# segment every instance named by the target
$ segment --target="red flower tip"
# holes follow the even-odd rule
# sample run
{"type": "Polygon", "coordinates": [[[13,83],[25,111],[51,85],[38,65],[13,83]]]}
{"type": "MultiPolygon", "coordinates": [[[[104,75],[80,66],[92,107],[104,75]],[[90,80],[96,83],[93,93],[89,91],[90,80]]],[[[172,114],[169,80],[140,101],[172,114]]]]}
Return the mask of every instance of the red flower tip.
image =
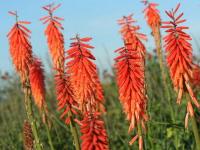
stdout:
{"type": "Polygon", "coordinates": [[[61,31],[63,28],[61,23],[59,22],[63,20],[62,18],[55,16],[54,17],[52,13],[61,5],[53,6],[53,4],[52,4],[42,7],[49,12],[49,16],[46,16],[40,19],[44,24],[48,23],[47,28],[46,26],[45,34],[47,38],[48,45],[52,59],[53,63],[53,66],[56,68],[64,68],[64,39],[63,35],[61,31]]]}
{"type": "Polygon", "coordinates": [[[118,24],[122,26],[120,32],[122,35],[124,40],[129,43],[133,41],[130,41],[135,39],[133,38],[137,38],[141,40],[147,40],[147,39],[146,35],[138,32],[138,30],[141,28],[138,26],[131,25],[137,21],[132,18],[133,14],[132,14],[128,16],[123,16],[123,18],[118,20],[118,24]]]}
{"type": "Polygon", "coordinates": [[[181,26],[179,25],[187,20],[183,19],[182,20],[183,13],[182,13],[177,16],[176,14],[180,6],[180,4],[178,4],[176,8],[171,10],[172,11],[166,11],[166,13],[172,21],[164,22],[162,23],[165,24],[161,27],[166,28],[167,35],[164,38],[165,45],[164,46],[167,52],[167,63],[169,67],[170,71],[170,75],[173,82],[175,89],[179,91],[178,92],[177,103],[181,104],[182,95],[184,91],[184,89],[187,89],[187,91],[191,97],[192,100],[194,104],[198,107],[200,107],[199,103],[198,103],[196,98],[190,85],[190,84],[192,77],[192,64],[193,66],[192,59],[192,47],[190,43],[189,42],[191,39],[190,35],[189,35],[182,30],[188,29],[189,28],[185,26],[181,26]]]}
{"type": "Polygon", "coordinates": [[[44,106],[45,96],[45,85],[44,78],[45,80],[43,67],[41,62],[38,58],[34,58],[32,64],[30,66],[29,72],[29,76],[31,88],[32,94],[34,98],[35,102],[39,109],[40,109],[44,106]]]}
{"type": "Polygon", "coordinates": [[[65,58],[69,60],[67,64],[67,72],[69,73],[70,77],[73,87],[77,102],[78,102],[81,110],[83,111],[87,111],[91,109],[96,109],[99,104],[100,106],[103,101],[103,91],[98,77],[96,65],[91,61],[96,59],[95,58],[91,53],[89,49],[93,49],[94,47],[86,43],[93,39],[89,37],[84,38],[80,38],[78,35],[74,38],[72,38],[73,42],[72,42],[70,47],[71,47],[67,52],[68,56],[65,58]]]}
{"type": "MultiPolygon", "coordinates": [[[[32,57],[32,47],[29,41],[31,31],[24,26],[24,24],[28,24],[31,22],[25,21],[19,21],[17,20],[15,24],[7,35],[9,42],[10,55],[11,55],[13,63],[14,64],[17,71],[17,72],[21,73],[20,74],[23,81],[25,75],[28,71],[28,66],[30,65],[32,57]]],[[[12,13],[17,16],[18,15],[13,12],[12,13]]]]}
{"type": "Polygon", "coordinates": [[[61,5],[62,4],[59,4],[55,6],[54,5],[53,3],[48,5],[41,7],[49,13],[49,15],[47,16],[43,16],[45,17],[40,18],[40,21],[43,21],[43,24],[45,24],[49,22],[53,22],[53,24],[59,28],[63,29],[62,24],[61,26],[60,21],[62,21],[65,19],[55,16],[53,16],[53,12],[58,9],[61,5]]]}
{"type": "Polygon", "coordinates": [[[65,123],[68,124],[70,123],[70,118],[71,116],[67,114],[70,112],[73,114],[77,115],[77,104],[75,100],[74,99],[74,95],[72,90],[71,85],[69,81],[69,77],[62,71],[64,70],[57,69],[57,74],[55,76],[56,92],[58,103],[58,110],[62,110],[62,114],[61,114],[60,118],[65,118],[65,123]]]}
{"type": "Polygon", "coordinates": [[[159,11],[155,8],[159,5],[155,3],[147,3],[149,2],[145,3],[147,6],[144,10],[143,12],[145,13],[145,17],[147,20],[148,25],[151,27],[153,32],[157,31],[156,30],[156,28],[160,28],[161,23],[161,19],[159,13],[159,11]]]}
{"type": "Polygon", "coordinates": [[[107,134],[106,132],[104,123],[100,116],[100,114],[99,112],[96,112],[92,113],[85,113],[84,116],[83,120],[80,122],[81,126],[81,131],[82,135],[81,137],[82,141],[81,148],[83,150],[107,150],[109,149],[108,145],[108,141],[107,134]]]}
{"type": "Polygon", "coordinates": [[[141,0],[141,3],[145,3],[143,4],[145,5],[149,4],[149,1],[147,0],[141,0]]]}

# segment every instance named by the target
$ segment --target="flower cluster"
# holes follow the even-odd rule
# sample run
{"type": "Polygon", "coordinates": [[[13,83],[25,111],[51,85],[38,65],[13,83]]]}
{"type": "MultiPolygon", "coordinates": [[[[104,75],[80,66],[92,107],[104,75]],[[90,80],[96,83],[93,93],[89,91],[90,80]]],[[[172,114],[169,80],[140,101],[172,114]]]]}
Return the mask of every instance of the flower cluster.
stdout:
{"type": "Polygon", "coordinates": [[[189,42],[191,39],[190,35],[184,32],[184,30],[189,28],[185,26],[181,26],[179,25],[187,20],[180,18],[184,15],[182,13],[176,17],[176,15],[175,17],[177,11],[180,6],[180,3],[176,8],[175,10],[170,11],[166,11],[166,14],[170,17],[172,21],[167,22],[163,22],[163,24],[162,28],[166,28],[167,35],[164,38],[165,45],[164,46],[167,52],[167,63],[169,67],[170,71],[171,79],[172,77],[173,84],[178,93],[177,103],[181,104],[180,103],[182,98],[182,95],[184,90],[184,86],[188,91],[192,99],[195,103],[198,108],[200,106],[199,105],[193,93],[189,84],[189,83],[192,78],[192,47],[190,43],[189,42]]]}
{"type": "Polygon", "coordinates": [[[82,134],[81,138],[83,141],[81,145],[82,150],[107,150],[109,149],[108,146],[107,134],[104,125],[105,127],[104,122],[101,118],[100,115],[102,115],[98,112],[93,112],[95,113],[85,113],[82,121],[80,121],[81,128],[81,132],[82,134]]]}
{"type": "Polygon", "coordinates": [[[61,119],[65,117],[65,123],[68,124],[69,124],[71,120],[70,121],[71,113],[77,116],[77,103],[74,99],[74,95],[72,90],[71,85],[69,81],[69,77],[61,70],[57,69],[57,75],[56,73],[55,78],[56,92],[58,103],[58,110],[63,110],[63,112],[60,117],[61,117],[61,119]]]}
{"type": "Polygon", "coordinates": [[[23,25],[30,24],[30,22],[24,21],[18,21],[18,16],[16,12],[12,12],[10,11],[9,13],[14,16],[16,17],[16,22],[15,24],[10,31],[7,36],[9,40],[9,44],[10,54],[12,58],[13,64],[15,65],[16,71],[20,74],[22,82],[24,79],[25,81],[25,77],[28,73],[30,63],[31,65],[32,55],[32,47],[29,41],[31,31],[23,25]]]}
{"type": "Polygon", "coordinates": [[[64,67],[64,39],[63,35],[60,30],[63,30],[63,28],[60,22],[61,21],[65,19],[55,16],[53,16],[53,12],[60,7],[60,4],[55,6],[52,4],[45,6],[42,8],[47,11],[48,11],[49,15],[42,18],[39,20],[43,21],[44,24],[48,23],[47,28],[46,26],[45,34],[47,38],[48,45],[53,62],[53,66],[57,68],[64,67]]]}
{"type": "Polygon", "coordinates": [[[65,59],[69,59],[67,65],[67,73],[69,74],[76,100],[82,113],[83,119],[84,120],[78,121],[80,125],[82,135],[81,137],[82,141],[81,148],[84,150],[94,150],[98,149],[107,150],[108,148],[107,134],[106,132],[104,123],[100,116],[101,115],[100,110],[102,109],[104,100],[103,91],[98,77],[96,65],[91,61],[96,59],[91,53],[89,49],[93,49],[94,47],[86,43],[93,39],[89,37],[84,38],[80,38],[78,35],[74,38],[72,38],[73,42],[71,44],[71,48],[67,52],[68,56],[65,59]]]}
{"type": "Polygon", "coordinates": [[[121,32],[124,42],[124,47],[120,48],[115,51],[119,53],[119,56],[115,58],[116,64],[115,63],[117,73],[116,73],[119,90],[119,98],[122,104],[128,120],[130,121],[129,132],[138,127],[138,133],[130,142],[131,145],[139,136],[139,146],[142,150],[142,133],[139,131],[142,126],[145,131],[145,123],[148,118],[146,112],[146,107],[147,101],[146,97],[145,92],[144,61],[145,63],[144,56],[146,51],[144,46],[140,39],[146,39],[146,35],[136,32],[140,28],[131,24],[135,22],[132,18],[132,15],[128,16],[129,17],[124,17],[118,21],[121,26],[122,24],[121,32]]]}
{"type": "Polygon", "coordinates": [[[157,28],[160,28],[161,23],[161,19],[159,13],[159,11],[155,8],[159,5],[155,3],[149,3],[149,2],[145,0],[146,1],[143,1],[146,6],[147,4],[147,6],[144,10],[143,12],[145,13],[145,17],[149,26],[150,26],[153,32],[154,33],[155,33],[157,28]]]}
{"type": "Polygon", "coordinates": [[[84,112],[92,110],[96,110],[96,105],[101,106],[104,99],[103,92],[97,73],[97,69],[95,65],[91,60],[95,60],[95,58],[91,53],[89,49],[93,49],[94,47],[86,43],[90,41],[92,39],[87,37],[85,38],[81,38],[77,36],[71,40],[75,41],[71,43],[71,47],[67,52],[68,55],[66,59],[70,59],[69,60],[67,64],[67,72],[70,76],[70,77],[76,98],[77,102],[79,103],[80,109],[84,112]]]}
{"type": "Polygon", "coordinates": [[[38,58],[34,58],[31,65],[30,66],[29,72],[29,76],[31,88],[32,94],[34,98],[35,102],[39,109],[40,107],[40,109],[44,106],[45,96],[45,86],[44,79],[45,79],[43,67],[41,62],[38,58]]]}
{"type": "MultiPolygon", "coordinates": [[[[176,8],[171,10],[172,11],[166,11],[166,13],[171,20],[172,21],[164,22],[162,28],[166,29],[167,34],[164,38],[165,45],[164,46],[166,50],[167,54],[167,63],[170,70],[170,74],[175,90],[178,91],[177,103],[180,104],[182,99],[182,96],[185,90],[188,90],[185,92],[188,92],[194,105],[199,108],[200,106],[195,96],[190,84],[191,80],[193,77],[193,72],[192,51],[192,47],[190,43],[189,42],[191,39],[190,35],[183,31],[189,27],[179,25],[187,20],[183,19],[182,20],[183,13],[180,14],[176,16],[176,14],[180,6],[180,4],[178,4],[176,8]]],[[[193,112],[192,103],[188,102],[187,110],[187,114],[191,114],[189,115],[191,116],[195,115],[191,112],[193,112]]],[[[188,115],[186,115],[186,118],[188,118],[188,115]]]]}

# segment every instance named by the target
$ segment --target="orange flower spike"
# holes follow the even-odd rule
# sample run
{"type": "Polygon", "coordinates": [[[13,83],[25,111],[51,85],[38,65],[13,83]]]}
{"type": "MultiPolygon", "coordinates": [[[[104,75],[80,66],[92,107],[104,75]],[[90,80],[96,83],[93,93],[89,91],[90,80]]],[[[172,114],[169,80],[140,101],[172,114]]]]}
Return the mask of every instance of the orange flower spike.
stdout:
{"type": "MultiPolygon", "coordinates": [[[[138,52],[133,53],[133,49],[127,49],[128,45],[129,44],[125,44],[126,48],[121,48],[116,51],[120,54],[119,55],[116,59],[115,57],[116,65],[115,63],[116,68],[117,82],[119,89],[119,98],[124,109],[125,114],[126,113],[128,121],[130,121],[129,132],[130,132],[136,128],[134,127],[136,127],[143,124],[143,122],[146,122],[148,119],[146,112],[146,106],[147,102],[145,93],[144,78],[144,67],[143,65],[144,61],[140,54],[137,54],[138,52]]],[[[137,139],[133,138],[134,139],[130,141],[130,144],[134,144],[132,143],[137,139]]],[[[145,132],[145,127],[144,124],[143,128],[145,132]]]]}
{"type": "Polygon", "coordinates": [[[138,30],[141,28],[138,26],[131,25],[137,21],[132,18],[133,15],[132,14],[128,16],[125,16],[121,19],[118,20],[118,24],[121,25],[121,29],[120,32],[122,35],[123,39],[125,43],[129,43],[131,47],[132,46],[135,50],[136,46],[137,48],[140,52],[140,54],[144,57],[146,53],[144,45],[142,44],[140,40],[147,40],[147,39],[146,35],[138,32],[138,30]]]}
{"type": "MultiPolygon", "coordinates": [[[[115,63],[116,70],[117,82],[119,89],[119,98],[123,107],[124,111],[127,116],[127,120],[130,122],[129,131],[130,132],[136,128],[142,127],[143,131],[145,131],[145,123],[148,119],[146,112],[147,99],[145,93],[145,85],[144,68],[145,58],[144,56],[146,52],[145,46],[143,44],[140,40],[141,39],[147,40],[145,34],[138,33],[139,27],[131,25],[135,22],[132,18],[132,15],[128,16],[129,17],[124,17],[117,22],[122,26],[121,32],[124,42],[124,47],[118,49],[114,52],[118,52],[119,56],[115,58],[116,64],[115,63]]],[[[142,144],[141,139],[142,134],[138,132],[138,134],[128,143],[132,144],[138,139],[140,142],[139,147],[142,148],[141,145],[142,144]]]]}
{"type": "Polygon", "coordinates": [[[38,58],[34,58],[32,64],[30,65],[29,74],[30,83],[32,94],[34,98],[35,102],[39,109],[42,109],[40,108],[44,107],[45,95],[45,84],[44,79],[45,79],[43,67],[41,62],[38,58]]]}
{"type": "Polygon", "coordinates": [[[83,120],[79,122],[79,123],[81,127],[81,131],[82,135],[81,137],[82,141],[81,148],[83,150],[107,150],[109,149],[106,130],[105,131],[105,126],[103,121],[100,116],[100,114],[99,112],[96,112],[92,113],[85,113],[84,116],[83,120]]]}
{"type": "Polygon", "coordinates": [[[45,34],[47,38],[48,45],[53,62],[53,66],[57,68],[64,68],[64,39],[63,35],[61,31],[62,30],[64,29],[61,24],[60,21],[64,20],[65,19],[55,16],[53,16],[53,12],[61,6],[60,4],[55,6],[52,4],[45,6],[42,8],[47,11],[49,14],[50,15],[41,18],[40,20],[43,21],[43,24],[47,24],[48,22],[47,28],[46,26],[45,34]]]}
{"type": "Polygon", "coordinates": [[[70,77],[73,87],[75,93],[76,99],[79,104],[81,111],[85,111],[89,109],[96,109],[98,105],[102,103],[104,98],[102,90],[99,79],[97,74],[97,70],[96,65],[91,61],[96,59],[95,58],[91,53],[90,50],[91,49],[95,48],[85,42],[89,42],[92,38],[80,38],[78,35],[74,38],[71,39],[75,42],[71,42],[71,47],[67,52],[68,56],[65,58],[69,60],[67,64],[67,72],[69,73],[70,77]]]}
{"type": "Polygon", "coordinates": [[[184,88],[186,88],[192,100],[197,107],[200,107],[199,103],[198,103],[191,87],[190,84],[192,77],[193,64],[192,61],[192,47],[190,43],[189,42],[191,39],[190,35],[189,35],[183,31],[186,29],[188,29],[188,27],[179,25],[187,20],[183,19],[182,20],[183,13],[182,13],[177,16],[176,15],[177,12],[180,6],[180,4],[178,4],[176,8],[171,10],[172,11],[166,11],[166,13],[172,21],[164,22],[162,28],[166,28],[167,35],[164,38],[165,45],[164,46],[166,50],[167,54],[167,63],[170,70],[170,75],[175,89],[178,90],[178,95],[177,102],[180,103],[182,96],[184,88]]]}
{"type": "Polygon", "coordinates": [[[70,116],[67,116],[68,112],[71,111],[71,113],[77,115],[77,103],[74,99],[74,95],[72,90],[71,85],[69,81],[69,77],[61,70],[57,69],[57,73],[54,78],[55,78],[57,101],[58,99],[58,110],[63,111],[63,112],[60,117],[62,120],[65,116],[65,123],[68,124],[70,123],[70,116]]]}
{"type": "Polygon", "coordinates": [[[32,57],[32,47],[29,41],[31,31],[27,29],[24,25],[29,24],[30,24],[30,22],[24,21],[18,21],[18,16],[16,12],[13,12],[9,11],[9,15],[10,14],[16,17],[16,22],[15,24],[10,31],[7,36],[9,41],[9,44],[10,54],[12,58],[13,63],[15,66],[17,72],[20,73],[21,79],[24,80],[26,73],[27,75],[29,65],[30,65],[32,57]]]}
{"type": "Polygon", "coordinates": [[[144,12],[145,16],[146,19],[148,24],[151,28],[154,33],[156,30],[156,28],[160,28],[161,23],[161,19],[159,13],[159,11],[155,8],[159,5],[155,3],[150,3],[146,0],[145,1],[141,1],[148,7],[145,8],[143,12],[144,12]]]}

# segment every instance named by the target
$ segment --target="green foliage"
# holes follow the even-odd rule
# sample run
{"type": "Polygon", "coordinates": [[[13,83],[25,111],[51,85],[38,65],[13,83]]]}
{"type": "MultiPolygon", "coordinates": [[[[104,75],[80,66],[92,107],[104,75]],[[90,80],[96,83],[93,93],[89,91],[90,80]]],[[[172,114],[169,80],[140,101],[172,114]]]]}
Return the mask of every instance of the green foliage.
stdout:
{"type": "MultiPolygon", "coordinates": [[[[147,62],[146,69],[146,81],[147,85],[148,107],[149,121],[147,124],[147,129],[145,137],[145,148],[149,150],[175,150],[173,149],[182,150],[191,150],[195,148],[195,144],[190,123],[189,124],[189,129],[185,131],[184,124],[186,105],[183,98],[182,105],[178,106],[176,103],[176,95],[172,87],[170,80],[168,75],[167,81],[170,95],[170,99],[164,89],[160,71],[156,58],[153,58],[147,62]]],[[[0,150],[14,150],[23,149],[23,137],[22,133],[24,120],[26,117],[24,109],[23,96],[20,86],[19,80],[13,75],[10,79],[5,81],[1,80],[0,95],[0,150]]],[[[110,82],[104,82],[103,85],[106,102],[105,106],[107,111],[104,115],[104,119],[106,123],[107,132],[109,137],[109,141],[111,149],[116,150],[138,149],[137,142],[131,146],[127,145],[134,133],[128,134],[128,122],[124,114],[120,103],[118,99],[118,90],[114,79],[111,79],[110,82]]],[[[46,85],[47,89],[46,100],[49,110],[49,115],[48,117],[50,121],[51,133],[53,144],[56,150],[74,150],[72,139],[69,127],[65,125],[63,121],[59,119],[60,112],[56,111],[57,107],[52,76],[47,75],[46,85]]],[[[40,137],[45,149],[49,149],[48,141],[46,131],[39,114],[37,113],[36,115],[38,123],[40,137]]],[[[36,107],[34,112],[38,112],[36,107]]]]}

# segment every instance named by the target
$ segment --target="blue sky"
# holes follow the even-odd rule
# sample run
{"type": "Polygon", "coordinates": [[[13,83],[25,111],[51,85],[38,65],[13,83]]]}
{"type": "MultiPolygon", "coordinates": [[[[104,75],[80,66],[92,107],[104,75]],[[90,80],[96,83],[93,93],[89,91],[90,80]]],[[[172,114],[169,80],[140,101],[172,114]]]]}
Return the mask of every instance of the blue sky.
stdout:
{"type": "MultiPolygon", "coordinates": [[[[124,15],[134,14],[134,18],[139,22],[137,24],[141,26],[141,32],[147,34],[149,38],[149,42],[145,43],[148,51],[150,51],[154,47],[152,39],[149,28],[146,23],[143,16],[142,11],[144,7],[140,2],[140,0],[56,0],[53,1],[49,0],[0,0],[0,71],[13,71],[12,63],[10,57],[8,47],[8,43],[6,35],[14,23],[14,18],[6,13],[10,10],[17,10],[19,14],[21,20],[27,20],[33,23],[27,27],[32,31],[31,41],[33,46],[33,50],[35,54],[41,58],[47,67],[47,62],[46,60],[48,52],[46,41],[44,34],[44,30],[45,26],[38,20],[47,13],[40,8],[45,5],[53,2],[58,3],[62,3],[62,6],[56,11],[56,15],[65,18],[65,21],[63,22],[65,39],[65,48],[68,49],[70,41],[69,39],[78,33],[81,36],[89,36],[93,37],[93,41],[91,43],[95,48],[93,52],[97,59],[96,63],[99,67],[104,68],[108,68],[108,57],[111,61],[115,55],[113,51],[122,45],[121,37],[119,33],[119,27],[115,21],[124,15]],[[107,51],[104,51],[106,47],[107,51]]],[[[181,1],[173,0],[155,0],[153,1],[160,4],[159,9],[163,20],[168,20],[164,11],[175,7],[178,2],[182,3],[180,10],[185,13],[184,17],[187,21],[186,25],[190,27],[188,32],[191,33],[200,41],[200,29],[199,31],[200,21],[199,16],[200,2],[196,0],[179,0],[181,1]]]]}

